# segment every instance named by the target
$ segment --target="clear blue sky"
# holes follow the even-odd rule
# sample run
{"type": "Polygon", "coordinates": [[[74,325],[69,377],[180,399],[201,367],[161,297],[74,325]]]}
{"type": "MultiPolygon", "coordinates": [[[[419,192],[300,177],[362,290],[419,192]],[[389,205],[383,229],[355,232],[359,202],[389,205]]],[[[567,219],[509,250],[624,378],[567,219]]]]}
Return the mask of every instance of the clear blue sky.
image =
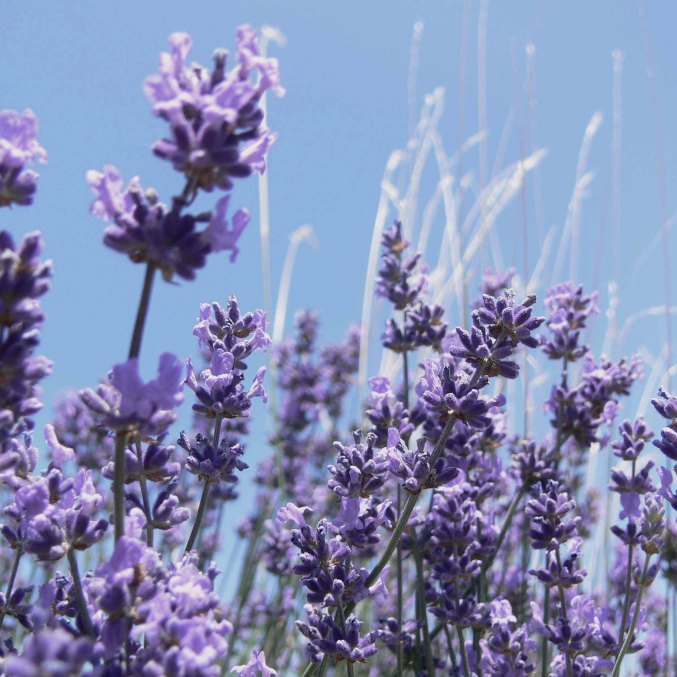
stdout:
{"type": "MultiPolygon", "coordinates": [[[[47,403],[61,388],[90,386],[126,353],[143,270],[101,245],[103,224],[88,213],[91,198],[84,172],[112,162],[128,177],[137,174],[167,198],[180,188],[180,177],[148,151],[152,142],[164,132],[164,125],[152,116],[140,83],[154,70],[169,33],[180,29],[193,34],[195,60],[206,63],[217,46],[234,47],[234,32],[239,23],[276,25],[288,38],[285,48],[270,48],[279,57],[287,97],[270,101],[270,126],[281,134],[270,156],[273,280],[279,277],[289,234],[302,223],[313,224],[320,246],[300,250],[289,308],[313,307],[322,314],[325,338],[337,340],[349,324],[359,320],[366,262],[384,165],[391,151],[406,144],[409,121],[407,82],[412,28],[416,20],[424,22],[416,90],[418,99],[441,84],[447,91],[446,109],[440,125],[449,153],[459,144],[461,116],[466,136],[477,131],[477,25],[480,2],[442,1],[294,2],[246,1],[175,3],[154,0],[80,3],[0,0],[0,108],[33,108],[41,122],[40,140],[49,153],[34,207],[0,213],[0,226],[16,233],[42,229],[56,271],[53,288],[43,303],[48,313],[42,351],[57,363],[52,377],[44,384],[47,403]],[[466,76],[462,108],[459,81],[465,9],[467,8],[466,76]]],[[[526,44],[535,44],[533,91],[535,105],[528,123],[529,146],[549,148],[537,179],[528,183],[531,265],[539,246],[538,233],[565,222],[582,134],[594,111],[605,117],[591,149],[588,167],[596,174],[581,214],[580,278],[589,284],[594,277],[602,283],[602,304],[612,259],[611,216],[612,49],[624,52],[623,89],[620,317],[664,302],[660,246],[635,270],[636,259],[660,229],[660,210],[654,124],[641,24],[635,2],[488,2],[487,56],[489,159],[492,163],[511,108],[516,116],[505,150],[506,164],[520,157],[520,125],[525,119],[526,44]],[[540,190],[540,212],[532,203],[536,190],[540,190]]],[[[225,255],[213,257],[196,282],[156,286],[143,353],[147,377],[163,349],[185,356],[196,351],[191,331],[200,301],[224,300],[234,292],[248,309],[262,305],[256,181],[237,185],[232,205],[248,205],[255,218],[241,241],[241,257],[232,266],[225,255]]],[[[646,2],[648,35],[658,92],[666,165],[668,215],[674,210],[677,170],[677,68],[676,23],[672,3],[646,2]]],[[[663,339],[663,322],[654,318],[629,336],[628,350],[644,345],[655,355],[663,339]]],[[[505,261],[512,262],[514,224],[520,220],[519,198],[500,219],[505,261]]],[[[671,256],[677,261],[677,228],[672,235],[671,256]]],[[[672,273],[673,298],[677,298],[677,270],[672,273]]],[[[476,152],[467,165],[477,167],[476,152]]]]}

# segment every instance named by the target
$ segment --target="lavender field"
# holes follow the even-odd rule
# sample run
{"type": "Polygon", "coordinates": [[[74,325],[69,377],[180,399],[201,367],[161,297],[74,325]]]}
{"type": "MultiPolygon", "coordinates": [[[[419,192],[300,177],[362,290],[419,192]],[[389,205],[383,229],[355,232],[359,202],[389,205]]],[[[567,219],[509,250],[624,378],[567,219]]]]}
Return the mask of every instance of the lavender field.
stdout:
{"type": "Polygon", "coordinates": [[[519,6],[485,0],[407,5],[375,0],[357,19],[350,8],[298,4],[205,2],[197,14],[151,0],[145,7],[19,3],[11,0],[0,11],[0,225],[0,670],[6,677],[274,677],[677,676],[677,373],[675,332],[677,239],[671,214],[677,144],[673,25],[668,7],[649,3],[556,6],[534,0],[519,6]]]}

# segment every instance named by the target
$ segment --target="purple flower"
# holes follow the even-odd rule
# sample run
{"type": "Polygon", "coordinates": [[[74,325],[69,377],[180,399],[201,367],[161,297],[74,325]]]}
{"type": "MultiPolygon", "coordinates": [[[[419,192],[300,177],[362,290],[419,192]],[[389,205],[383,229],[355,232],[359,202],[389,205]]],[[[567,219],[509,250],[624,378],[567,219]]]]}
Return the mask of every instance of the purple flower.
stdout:
{"type": "Polygon", "coordinates": [[[508,338],[513,347],[520,343],[535,349],[539,344],[538,339],[531,334],[546,320],[541,317],[532,317],[532,307],[536,301],[536,295],[530,294],[520,303],[515,303],[512,290],[508,290],[497,298],[484,294],[482,298],[482,306],[473,311],[473,322],[476,327],[485,327],[491,337],[498,339],[503,336],[508,338]]]}
{"type": "Polygon", "coordinates": [[[400,222],[396,220],[391,227],[384,231],[381,244],[383,248],[382,261],[382,267],[378,275],[376,289],[376,295],[388,299],[397,310],[404,310],[413,306],[421,293],[427,287],[427,281],[425,275],[415,273],[421,254],[414,254],[404,259],[403,254],[410,244],[402,236],[402,227],[400,222]]]}
{"type": "Polygon", "coordinates": [[[233,666],[230,672],[235,673],[239,677],[276,677],[277,671],[267,666],[264,652],[253,649],[251,657],[247,664],[243,665],[233,666]]]}
{"type": "Polygon", "coordinates": [[[588,352],[587,346],[579,344],[580,331],[586,326],[588,318],[593,314],[599,314],[596,294],[584,295],[581,286],[576,287],[571,283],[562,283],[550,289],[545,299],[545,304],[551,312],[546,322],[551,334],[550,338],[543,338],[543,351],[552,359],[559,359],[566,358],[568,362],[576,361],[588,352]]]}
{"type": "Polygon", "coordinates": [[[339,442],[334,442],[334,447],[338,451],[336,463],[328,466],[329,471],[332,476],[328,483],[328,487],[337,495],[343,497],[367,497],[376,493],[383,485],[386,479],[387,461],[384,452],[375,449],[376,435],[370,433],[365,436],[366,445],[362,441],[362,432],[358,430],[353,433],[354,445],[345,446],[339,442]]]}
{"type": "Polygon", "coordinates": [[[211,357],[216,349],[220,349],[233,355],[237,369],[242,370],[246,368],[245,360],[255,351],[265,351],[271,344],[270,336],[266,332],[266,315],[261,309],[241,314],[236,297],[230,296],[226,310],[217,301],[210,304],[201,304],[198,324],[194,328],[193,333],[198,339],[198,344],[207,357],[211,357]]]}
{"type": "Polygon", "coordinates": [[[346,660],[352,663],[365,663],[366,659],[378,652],[375,643],[378,633],[372,632],[363,635],[358,631],[362,624],[353,614],[345,620],[345,632],[337,625],[332,616],[325,613],[319,613],[307,604],[308,622],[296,621],[296,626],[304,636],[310,640],[307,650],[312,662],[320,662],[325,655],[338,660],[346,660]]]}
{"type": "Polygon", "coordinates": [[[409,493],[416,494],[427,488],[436,488],[449,483],[459,475],[459,469],[453,466],[442,456],[436,460],[435,465],[431,467],[431,451],[426,449],[426,440],[422,438],[418,440],[417,449],[413,450],[408,449],[395,428],[390,428],[388,432],[387,448],[388,452],[388,469],[390,473],[401,481],[402,485],[409,493]]]}
{"type": "Polygon", "coordinates": [[[157,377],[145,383],[141,379],[138,369],[138,358],[133,358],[124,363],[115,365],[109,375],[110,385],[99,386],[96,392],[91,389],[86,389],[80,392],[80,396],[85,404],[99,417],[101,424],[110,429],[137,432],[142,436],[160,436],[174,421],[177,415],[174,409],[182,402],[183,396],[181,392],[181,375],[183,368],[181,360],[170,353],[163,353],[159,360],[157,377]]]}
{"type": "Polygon", "coordinates": [[[200,372],[199,378],[195,373],[189,358],[185,384],[195,392],[199,403],[193,404],[193,410],[200,413],[209,418],[213,418],[217,416],[224,418],[248,417],[253,398],[261,397],[265,403],[268,397],[262,383],[266,372],[265,367],[260,367],[248,391],[242,384],[244,376],[236,367],[234,355],[220,348],[216,348],[212,356],[209,366],[200,372]]]}
{"type": "Polygon", "coordinates": [[[176,170],[184,173],[195,189],[211,190],[216,188],[231,190],[232,179],[249,175],[253,171],[264,172],[266,151],[276,137],[262,126],[263,112],[259,105],[261,96],[269,89],[280,96],[284,91],[280,85],[277,60],[260,56],[257,34],[248,26],[241,26],[238,31],[238,64],[229,72],[225,71],[227,53],[223,50],[216,50],[213,71],[199,65],[186,63],[193,42],[187,33],[174,33],[168,37],[173,51],[161,55],[159,72],[146,80],[144,87],[156,114],[170,124],[170,136],[155,143],[153,149],[156,155],[171,162],[176,170]]]}
{"type": "Polygon", "coordinates": [[[21,654],[17,655],[9,654],[4,663],[4,669],[7,677],[42,677],[46,675],[53,677],[77,677],[84,674],[83,670],[92,655],[92,645],[90,640],[85,638],[77,638],[62,628],[58,627],[53,629],[45,629],[35,634],[26,636],[21,654]]]}
{"type": "Polygon", "coordinates": [[[33,355],[39,342],[39,329],[44,317],[38,300],[49,288],[52,271],[51,261],[44,262],[40,260],[43,244],[39,233],[29,233],[17,247],[11,235],[4,231],[0,231],[0,342],[0,439],[6,439],[33,428],[32,416],[42,408],[38,383],[51,372],[51,362],[45,358],[33,355]]]}
{"type": "Polygon", "coordinates": [[[37,186],[38,175],[33,171],[25,169],[25,165],[37,160],[44,163],[47,157],[46,150],[37,142],[38,123],[36,115],[28,108],[22,114],[14,110],[6,110],[0,111],[0,207],[13,205],[31,205],[37,186]]]}
{"type": "Polygon", "coordinates": [[[229,446],[226,440],[222,440],[220,446],[216,450],[204,436],[198,434],[193,443],[183,432],[177,443],[189,453],[184,466],[187,471],[198,476],[201,480],[216,483],[222,482],[233,484],[237,483],[238,479],[236,471],[241,472],[249,466],[240,459],[244,452],[240,444],[229,446]]]}
{"type": "Polygon", "coordinates": [[[156,193],[151,190],[144,191],[137,177],[133,178],[125,191],[121,175],[115,167],[107,165],[102,173],[91,169],[87,174],[87,179],[95,195],[90,211],[111,224],[105,229],[104,244],[116,251],[127,254],[132,261],[152,263],[162,272],[164,279],[171,280],[175,274],[186,280],[194,280],[197,269],[204,267],[208,253],[227,250],[231,252],[231,260],[235,261],[238,251],[236,242],[249,221],[248,211],[240,209],[233,217],[230,226],[226,216],[230,196],[223,197],[216,205],[215,212],[194,216],[181,213],[182,203],[178,202],[171,209],[159,201],[156,193]],[[203,230],[196,230],[203,223],[207,224],[203,230]]]}
{"type": "Polygon", "coordinates": [[[419,382],[418,391],[426,404],[429,410],[441,414],[443,421],[452,415],[471,428],[483,429],[491,425],[491,419],[488,415],[491,409],[505,405],[505,396],[501,394],[491,397],[482,397],[478,390],[487,384],[487,376],[474,379],[474,384],[465,372],[460,371],[455,373],[450,365],[444,366],[440,371],[440,365],[428,359],[424,364],[425,374],[419,382]]]}

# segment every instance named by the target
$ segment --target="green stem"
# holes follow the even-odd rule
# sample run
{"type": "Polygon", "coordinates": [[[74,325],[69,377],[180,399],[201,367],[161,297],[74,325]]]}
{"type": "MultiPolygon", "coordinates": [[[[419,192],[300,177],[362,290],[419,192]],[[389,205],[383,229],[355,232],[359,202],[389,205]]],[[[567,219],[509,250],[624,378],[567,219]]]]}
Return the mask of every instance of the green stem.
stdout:
{"type": "MultiPolygon", "coordinates": [[[[337,605],[337,616],[339,624],[344,637],[346,636],[345,616],[344,616],[342,600],[339,597],[337,605]]],[[[350,660],[346,659],[346,671],[347,677],[354,677],[354,671],[353,666],[350,660]]]]}
{"type": "Polygon", "coordinates": [[[139,481],[144,509],[146,516],[146,538],[147,546],[153,548],[154,531],[152,521],[152,513],[149,498],[146,478],[143,472],[143,456],[141,447],[141,443],[137,437],[136,444],[136,451],[141,469],[139,481]]]}
{"type": "MultiPolygon", "coordinates": [[[[619,635],[619,644],[623,645],[624,635],[628,618],[631,597],[632,569],[632,562],[634,546],[631,542],[628,547],[628,557],[626,573],[625,592],[625,597],[621,625],[619,635]]],[[[636,461],[632,460],[631,481],[635,478],[636,461]]]]}
{"type": "Polygon", "coordinates": [[[74,550],[69,548],[67,554],[71,574],[73,581],[77,607],[86,633],[89,637],[95,637],[95,635],[85,600],[83,589],[75,552],[74,550]]]}
{"type": "MultiPolygon", "coordinates": [[[[559,580],[557,585],[560,599],[562,616],[566,622],[568,619],[566,597],[564,589],[560,581],[559,580]]],[[[567,677],[573,677],[572,666],[572,657],[567,650],[565,654],[566,669],[567,677]]],[[[559,553],[559,546],[555,551],[558,569],[561,573],[562,568],[560,552],[559,553]]]]}
{"type": "MultiPolygon", "coordinates": [[[[184,554],[192,550],[198,535],[201,523],[203,519],[208,500],[211,482],[206,477],[196,517],[185,549],[184,554]]],[[[218,448],[220,437],[220,432],[222,417],[216,415],[213,439],[213,445],[214,449],[218,448]]]]}
{"type": "MultiPolygon", "coordinates": [[[[541,639],[541,673],[542,677],[547,677],[547,673],[549,668],[548,649],[548,643],[547,639],[544,635],[541,639]]],[[[545,589],[544,606],[543,621],[544,625],[547,625],[549,621],[550,603],[550,590],[546,585],[545,589]]]]}
{"type": "Polygon", "coordinates": [[[17,548],[10,576],[5,593],[5,603],[0,614],[0,631],[2,628],[10,597],[12,593],[14,584],[23,550],[18,548],[17,548]]]}
{"type": "MultiPolygon", "coordinates": [[[[401,634],[396,647],[397,665],[397,677],[402,677],[404,664],[403,657],[403,645],[401,638],[403,619],[403,576],[402,555],[401,544],[398,543],[396,559],[397,567],[397,616],[398,632],[401,634]]],[[[397,508],[399,516],[401,509],[401,487],[398,483],[397,492],[397,508]]]]}
{"type": "Polygon", "coordinates": [[[456,626],[459,641],[460,651],[462,661],[463,669],[465,677],[471,677],[468,660],[463,635],[461,628],[456,626]]]}
{"type": "Polygon", "coordinates": [[[645,582],[652,554],[647,554],[638,589],[633,616],[629,627],[627,636],[624,641],[613,668],[611,677],[618,677],[620,672],[621,663],[632,643],[634,633],[640,612],[641,600],[645,586],[645,582]]]}
{"type": "MultiPolygon", "coordinates": [[[[410,494],[406,501],[403,509],[394,528],[391,538],[383,554],[366,579],[365,584],[369,588],[378,578],[378,577],[390,560],[395,551],[414,508],[421,494],[410,494]]],[[[430,460],[430,467],[433,468],[443,451],[444,447],[456,421],[456,416],[450,416],[433,450],[430,460]]],[[[349,614],[354,608],[355,604],[352,602],[347,605],[346,610],[349,614]]]]}
{"type": "Polygon", "coordinates": [[[423,633],[424,646],[426,669],[428,677],[434,677],[435,671],[431,645],[431,641],[428,623],[425,599],[425,590],[423,576],[423,564],[419,545],[417,539],[413,539],[413,552],[415,560],[417,577],[416,582],[417,589],[416,592],[418,617],[422,627],[423,633]]]}
{"type": "Polygon", "coordinates": [[[492,565],[496,558],[510,526],[516,510],[525,492],[524,488],[521,488],[511,501],[503,524],[496,541],[494,552],[488,560],[483,565],[481,569],[481,574],[486,574],[486,573],[492,565]]]}
{"type": "Polygon", "coordinates": [[[125,491],[126,459],[125,459],[127,440],[127,431],[119,431],[116,436],[116,440],[114,456],[114,475],[113,486],[114,508],[114,535],[116,543],[125,533],[125,491]]]}
{"type": "Polygon", "coordinates": [[[138,307],[128,355],[128,359],[138,358],[140,354],[141,344],[152,291],[154,276],[156,268],[154,263],[148,262],[145,273],[143,285],[138,307]]]}
{"type": "Polygon", "coordinates": [[[194,544],[198,534],[199,530],[205,511],[208,499],[211,482],[206,479],[204,485],[195,521],[185,548],[184,554],[192,550],[194,544]]]}

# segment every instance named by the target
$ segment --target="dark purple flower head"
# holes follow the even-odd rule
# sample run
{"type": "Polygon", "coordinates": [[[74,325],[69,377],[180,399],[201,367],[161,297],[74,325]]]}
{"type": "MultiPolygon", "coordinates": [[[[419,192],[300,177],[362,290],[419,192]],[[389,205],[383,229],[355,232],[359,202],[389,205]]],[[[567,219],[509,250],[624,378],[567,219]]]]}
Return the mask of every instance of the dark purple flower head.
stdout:
{"type": "Polygon", "coordinates": [[[362,438],[362,431],[358,430],[353,433],[354,445],[345,446],[339,442],[335,442],[334,446],[338,452],[335,464],[330,464],[328,468],[332,476],[328,483],[328,487],[337,495],[343,497],[368,497],[375,494],[383,485],[386,479],[387,466],[388,462],[384,452],[379,450],[375,447],[376,435],[368,432],[363,443],[362,438]]]}
{"type": "Polygon", "coordinates": [[[84,674],[84,669],[92,655],[93,649],[91,640],[84,638],[77,638],[62,628],[58,627],[53,629],[46,629],[26,637],[20,655],[9,654],[3,665],[6,677],[42,677],[48,675],[52,677],[78,677],[84,674]]]}
{"type": "Polygon", "coordinates": [[[308,622],[296,621],[296,625],[300,632],[310,641],[307,647],[308,655],[313,662],[320,662],[325,655],[338,661],[346,660],[352,663],[365,663],[367,658],[377,653],[377,648],[375,642],[379,633],[373,632],[362,635],[359,631],[361,624],[355,616],[351,615],[345,620],[345,632],[337,624],[332,616],[326,613],[318,612],[311,606],[307,605],[308,622]]]}
{"type": "Polygon", "coordinates": [[[533,498],[528,501],[525,511],[531,520],[531,527],[529,534],[533,548],[538,549],[554,550],[576,536],[578,524],[581,518],[565,519],[567,515],[576,509],[576,501],[570,498],[568,492],[555,481],[550,481],[534,486],[533,498]]]}
{"type": "Polygon", "coordinates": [[[387,229],[383,233],[381,244],[383,249],[382,258],[382,267],[378,275],[376,289],[376,295],[388,299],[397,310],[404,310],[413,306],[428,283],[424,275],[416,272],[420,254],[409,255],[406,259],[404,255],[410,243],[402,237],[402,227],[400,222],[396,221],[387,229]]]}
{"type": "Polygon", "coordinates": [[[38,299],[49,289],[52,272],[51,261],[43,262],[40,258],[43,246],[39,233],[29,233],[17,246],[9,232],[0,231],[0,352],[0,440],[33,429],[32,416],[42,408],[38,383],[51,372],[51,362],[43,357],[33,355],[39,342],[39,329],[44,317],[38,299]]]}
{"type": "Polygon", "coordinates": [[[224,439],[216,450],[209,440],[199,433],[193,442],[182,431],[178,444],[189,453],[185,463],[185,469],[189,472],[194,474],[204,481],[215,483],[222,482],[232,484],[237,483],[238,479],[236,472],[241,472],[249,466],[240,459],[244,452],[240,444],[236,444],[230,447],[224,439]]]}
{"type": "Polygon", "coordinates": [[[518,440],[513,451],[512,460],[512,466],[514,474],[518,478],[523,489],[528,489],[538,482],[550,480],[556,478],[555,458],[552,450],[546,446],[537,444],[529,440],[518,440]]]}
{"type": "Polygon", "coordinates": [[[646,443],[653,438],[654,433],[647,426],[643,418],[639,417],[636,421],[632,422],[628,420],[623,421],[618,429],[621,439],[613,443],[614,454],[620,458],[627,461],[635,461],[644,448],[646,443]]]}
{"type": "Polygon", "coordinates": [[[584,295],[581,286],[576,287],[571,283],[562,283],[550,289],[544,302],[551,314],[547,319],[547,325],[551,333],[549,337],[543,339],[543,350],[552,359],[559,359],[566,358],[568,362],[576,361],[588,352],[587,346],[579,344],[580,331],[586,327],[588,318],[593,314],[599,314],[596,293],[589,295],[584,295]]]}
{"type": "Polygon", "coordinates": [[[244,25],[237,30],[237,63],[230,71],[226,71],[227,51],[216,50],[213,70],[186,62],[193,43],[187,33],[174,33],[168,38],[173,51],[161,55],[159,73],[147,78],[144,85],[145,92],[153,104],[154,113],[168,122],[170,129],[169,137],[155,143],[153,149],[156,155],[171,162],[176,170],[182,172],[195,188],[210,191],[215,188],[229,190],[233,187],[232,179],[249,175],[253,171],[264,172],[266,152],[277,136],[264,128],[260,99],[268,89],[280,96],[285,92],[280,85],[277,60],[263,57],[260,53],[257,34],[250,26],[244,25]]]}
{"type": "Polygon", "coordinates": [[[486,329],[481,326],[474,326],[469,333],[460,327],[456,331],[461,345],[451,345],[450,352],[454,357],[464,359],[468,364],[482,368],[482,373],[489,378],[499,376],[510,379],[515,379],[519,374],[519,367],[517,363],[508,359],[514,352],[514,345],[510,342],[504,342],[500,345],[489,337],[486,329]]]}
{"type": "Polygon", "coordinates": [[[507,290],[499,297],[495,298],[486,294],[482,298],[482,306],[473,311],[473,322],[476,327],[485,327],[489,335],[494,338],[498,338],[502,335],[508,338],[513,346],[521,343],[533,349],[539,345],[538,339],[531,334],[546,320],[541,317],[532,317],[532,307],[536,301],[536,294],[530,294],[520,303],[515,303],[513,290],[507,290]]]}
{"type": "Polygon", "coordinates": [[[409,449],[401,439],[397,429],[391,428],[388,433],[387,447],[388,453],[388,471],[399,480],[408,493],[417,494],[427,488],[436,488],[449,483],[459,475],[459,469],[455,467],[443,456],[437,459],[435,465],[431,466],[431,451],[426,448],[426,442],[425,438],[418,439],[417,449],[409,449]]]}
{"type": "Polygon", "coordinates": [[[677,396],[674,396],[663,388],[659,388],[658,395],[657,397],[652,399],[651,402],[655,409],[661,416],[669,421],[669,427],[677,428],[677,396]]]}
{"type": "Polygon", "coordinates": [[[408,439],[414,429],[409,413],[402,402],[398,400],[391,388],[390,381],[385,377],[374,377],[369,379],[370,391],[368,398],[368,409],[366,409],[365,414],[374,427],[372,431],[377,437],[375,444],[378,447],[384,447],[387,443],[388,428],[395,427],[402,438],[408,439]]]}
{"type": "MultiPolygon", "coordinates": [[[[127,484],[143,479],[151,482],[169,482],[180,473],[180,464],[172,459],[176,448],[172,445],[165,445],[159,441],[150,443],[138,450],[128,446],[125,451],[125,480],[127,484]]],[[[102,475],[106,478],[112,480],[114,476],[114,464],[111,460],[102,470],[102,475]]]]}
{"type": "Polygon", "coordinates": [[[253,398],[260,397],[266,402],[267,395],[263,385],[266,369],[262,366],[257,372],[248,391],[242,384],[245,375],[236,367],[234,355],[220,348],[216,348],[212,356],[209,366],[196,375],[189,359],[185,384],[194,391],[199,402],[192,405],[193,410],[200,413],[208,418],[213,418],[217,416],[224,418],[248,417],[253,398]]]}
{"type": "Polygon", "coordinates": [[[478,391],[487,384],[488,380],[486,376],[474,379],[475,384],[463,370],[455,372],[449,364],[440,369],[440,364],[428,359],[424,364],[424,375],[421,379],[417,389],[429,410],[440,414],[442,420],[446,420],[449,416],[453,416],[471,428],[481,429],[490,426],[492,422],[488,412],[495,407],[499,407],[505,405],[505,398],[503,394],[490,397],[482,397],[478,391]]]}
{"type": "Polygon", "coordinates": [[[15,205],[30,205],[33,201],[33,196],[37,188],[37,173],[31,170],[26,169],[26,165],[35,161],[45,162],[47,157],[46,150],[37,142],[38,122],[36,116],[29,108],[22,113],[12,109],[0,111],[0,207],[15,205]]]}
{"type": "Polygon", "coordinates": [[[197,269],[204,267],[207,255],[212,252],[231,251],[231,260],[235,261],[238,251],[236,243],[250,219],[247,210],[238,210],[233,216],[230,225],[226,217],[230,196],[222,197],[217,204],[214,213],[209,212],[195,216],[180,213],[179,202],[171,209],[159,201],[155,191],[143,190],[136,176],[123,190],[123,179],[115,167],[107,165],[102,173],[91,169],[87,174],[87,179],[95,194],[91,212],[111,224],[105,230],[104,243],[116,251],[127,254],[133,262],[152,263],[160,270],[166,280],[171,280],[175,274],[188,281],[194,279],[197,269]],[[202,230],[198,230],[199,224],[207,224],[202,230]]]}
{"type": "Polygon", "coordinates": [[[104,384],[98,387],[96,392],[90,388],[79,392],[83,402],[99,417],[101,425],[109,429],[136,432],[142,436],[159,436],[176,420],[175,408],[182,402],[183,396],[181,392],[182,384],[181,376],[183,369],[182,360],[169,353],[163,353],[159,360],[157,377],[145,383],[141,379],[138,368],[138,359],[133,358],[124,363],[115,365],[108,376],[110,385],[104,384]]]}
{"type": "Polygon", "coordinates": [[[8,599],[4,592],[0,592],[0,612],[9,617],[15,618],[22,626],[28,630],[33,630],[32,622],[29,617],[34,606],[28,602],[33,589],[33,586],[15,587],[8,599]]]}
{"type": "Polygon", "coordinates": [[[266,351],[272,342],[266,331],[266,315],[261,309],[241,314],[237,300],[234,296],[229,299],[226,310],[216,302],[209,304],[201,304],[198,324],[194,328],[193,333],[198,339],[198,343],[206,356],[211,357],[217,348],[221,349],[232,354],[235,361],[235,368],[242,370],[246,368],[245,360],[255,351],[266,351]]]}
{"type": "Polygon", "coordinates": [[[385,527],[391,528],[395,521],[395,514],[391,502],[387,500],[383,501],[375,498],[351,498],[341,498],[341,510],[338,516],[333,520],[332,524],[344,540],[353,548],[359,549],[366,553],[367,549],[376,545],[381,541],[380,531],[385,527]]]}

